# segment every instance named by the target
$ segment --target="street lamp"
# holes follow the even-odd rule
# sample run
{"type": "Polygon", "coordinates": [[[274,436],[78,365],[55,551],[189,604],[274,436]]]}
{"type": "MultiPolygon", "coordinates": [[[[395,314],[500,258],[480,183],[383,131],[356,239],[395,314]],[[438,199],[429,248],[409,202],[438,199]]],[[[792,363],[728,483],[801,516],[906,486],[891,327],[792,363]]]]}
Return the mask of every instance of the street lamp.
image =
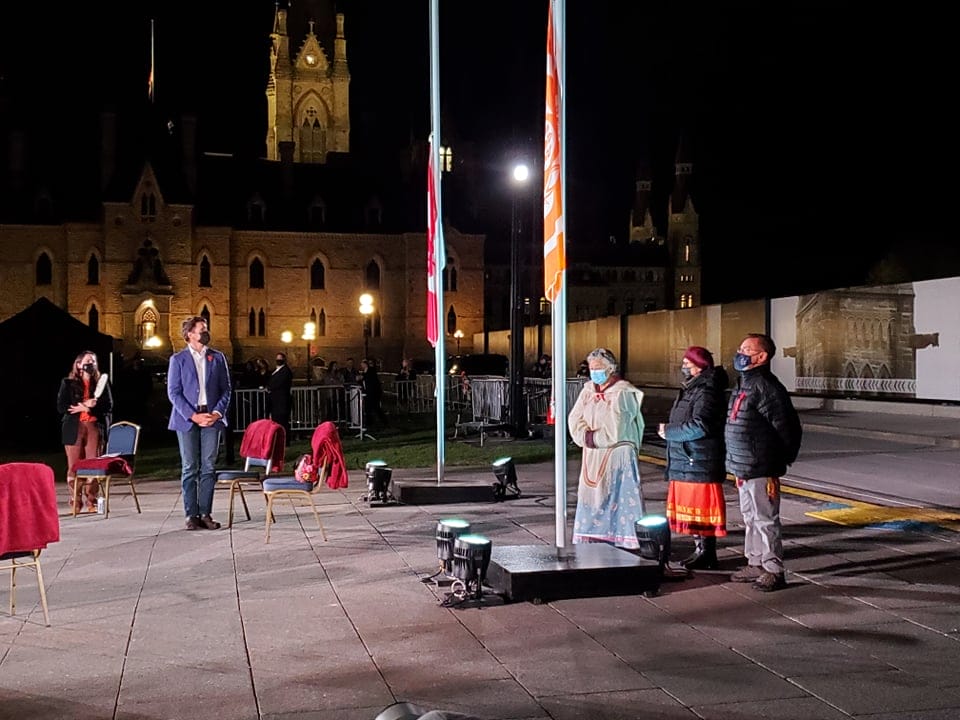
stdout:
{"type": "Polygon", "coordinates": [[[371,324],[372,320],[371,315],[375,312],[372,294],[364,293],[359,297],[359,311],[363,317],[364,356],[364,359],[369,360],[369,338],[372,331],[371,324]]]}
{"type": "Polygon", "coordinates": [[[456,340],[456,345],[457,355],[460,355],[461,344],[461,340],[464,336],[463,330],[458,329],[452,334],[456,340]]]}
{"type": "Polygon", "coordinates": [[[302,339],[307,342],[307,353],[306,357],[307,363],[307,374],[306,374],[308,385],[312,380],[312,376],[310,364],[311,358],[311,342],[316,339],[316,322],[304,322],[302,339]]]}
{"type": "Polygon", "coordinates": [[[520,284],[520,248],[521,220],[519,212],[519,199],[529,179],[529,169],[524,163],[518,163],[513,167],[512,174],[514,188],[511,209],[511,244],[510,265],[511,275],[510,298],[511,307],[510,328],[510,414],[516,438],[524,437],[526,433],[526,414],[523,401],[523,301],[520,284]]]}

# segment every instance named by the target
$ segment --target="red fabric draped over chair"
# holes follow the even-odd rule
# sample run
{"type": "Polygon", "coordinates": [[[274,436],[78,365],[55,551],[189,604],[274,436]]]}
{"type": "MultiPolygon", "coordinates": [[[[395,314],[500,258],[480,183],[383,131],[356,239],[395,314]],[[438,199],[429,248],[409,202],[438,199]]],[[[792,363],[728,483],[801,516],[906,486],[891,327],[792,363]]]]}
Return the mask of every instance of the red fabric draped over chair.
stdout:
{"type": "Polygon", "coordinates": [[[0,555],[12,552],[29,551],[46,548],[49,543],[56,542],[60,540],[60,528],[53,470],[49,466],[38,463],[11,463],[0,465],[0,555]]]}

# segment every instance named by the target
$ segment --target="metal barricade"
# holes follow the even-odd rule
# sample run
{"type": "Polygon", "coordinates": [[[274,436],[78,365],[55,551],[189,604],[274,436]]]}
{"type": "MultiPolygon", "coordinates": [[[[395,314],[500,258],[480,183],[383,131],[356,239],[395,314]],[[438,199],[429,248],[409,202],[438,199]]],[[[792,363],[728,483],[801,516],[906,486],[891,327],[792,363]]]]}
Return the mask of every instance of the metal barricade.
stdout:
{"type": "MultiPolygon", "coordinates": [[[[291,410],[290,423],[291,431],[312,431],[322,422],[329,420],[339,425],[346,423],[348,418],[345,397],[344,387],[339,385],[320,385],[318,386],[294,386],[291,391],[291,410]]],[[[251,422],[268,417],[267,408],[267,392],[262,389],[233,389],[233,414],[229,424],[233,431],[242,433],[251,422]]]]}

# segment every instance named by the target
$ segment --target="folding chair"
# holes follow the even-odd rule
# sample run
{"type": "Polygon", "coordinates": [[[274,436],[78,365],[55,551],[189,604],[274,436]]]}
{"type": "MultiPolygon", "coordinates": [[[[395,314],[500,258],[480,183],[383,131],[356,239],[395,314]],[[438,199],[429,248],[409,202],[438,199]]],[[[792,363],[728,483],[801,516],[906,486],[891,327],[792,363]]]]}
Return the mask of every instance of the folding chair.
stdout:
{"type": "Polygon", "coordinates": [[[228,528],[232,527],[234,517],[235,497],[239,495],[247,520],[252,519],[243,492],[244,484],[262,489],[263,479],[273,471],[275,459],[281,459],[285,448],[285,432],[280,424],[268,419],[263,419],[251,423],[246,429],[241,444],[241,454],[244,458],[244,468],[240,470],[216,470],[217,487],[229,488],[229,499],[228,528]]]}
{"type": "Polygon", "coordinates": [[[104,518],[109,518],[110,500],[110,487],[112,482],[128,484],[135,503],[137,512],[142,513],[134,481],[134,464],[138,446],[141,426],[127,421],[119,421],[111,425],[108,432],[106,452],[102,456],[80,460],[76,465],[77,480],[74,484],[72,516],[77,516],[82,486],[88,481],[97,480],[101,482],[104,498],[104,518]]]}
{"type": "Polygon", "coordinates": [[[16,572],[20,569],[30,569],[36,573],[45,625],[50,626],[47,603],[40,559],[41,552],[48,544],[59,540],[59,519],[53,470],[48,466],[38,463],[8,463],[0,466],[0,571],[11,571],[9,609],[11,617],[16,613],[16,572]]]}
{"type": "Polygon", "coordinates": [[[314,466],[320,465],[319,477],[316,483],[304,483],[293,477],[278,477],[264,479],[263,488],[267,504],[265,527],[265,543],[269,543],[271,526],[275,519],[273,513],[274,501],[278,498],[288,498],[295,508],[294,499],[300,499],[310,506],[316,520],[324,542],[328,541],[326,532],[313,499],[314,492],[325,483],[334,488],[347,487],[347,473],[338,431],[334,422],[327,421],[320,424],[315,430],[311,439],[311,444],[314,466]]]}

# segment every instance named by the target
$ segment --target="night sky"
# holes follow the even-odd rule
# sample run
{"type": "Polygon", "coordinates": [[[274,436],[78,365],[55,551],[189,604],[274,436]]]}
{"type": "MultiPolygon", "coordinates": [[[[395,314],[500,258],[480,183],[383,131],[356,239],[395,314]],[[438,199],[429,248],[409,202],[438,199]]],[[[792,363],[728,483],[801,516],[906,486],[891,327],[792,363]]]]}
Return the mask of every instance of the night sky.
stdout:
{"type": "MultiPolygon", "coordinates": [[[[573,256],[603,258],[617,249],[606,238],[626,239],[636,164],[643,158],[653,169],[657,227],[664,230],[676,145],[681,132],[692,145],[695,202],[700,215],[704,257],[704,303],[782,295],[865,282],[871,269],[906,269],[914,279],[960,273],[960,252],[945,230],[953,199],[948,151],[953,138],[951,27],[946,10],[932,3],[880,6],[848,2],[692,4],[590,0],[568,0],[568,239],[573,256]]],[[[265,129],[264,90],[273,2],[264,0],[240,3],[157,0],[115,4],[46,2],[5,8],[0,30],[0,71],[4,88],[36,122],[71,128],[77,115],[144,102],[149,61],[149,17],[156,17],[157,101],[163,108],[198,111],[203,149],[260,155],[265,129]]],[[[496,186],[517,154],[539,164],[541,157],[546,0],[441,1],[441,94],[446,120],[459,136],[475,144],[496,186]]],[[[427,1],[348,0],[337,4],[345,14],[351,85],[352,146],[357,152],[401,149],[411,136],[424,134],[429,123],[427,1]]],[[[510,225],[501,202],[490,210],[490,242],[502,242],[510,225]]],[[[506,185],[490,189],[491,198],[505,197],[506,185]]]]}

